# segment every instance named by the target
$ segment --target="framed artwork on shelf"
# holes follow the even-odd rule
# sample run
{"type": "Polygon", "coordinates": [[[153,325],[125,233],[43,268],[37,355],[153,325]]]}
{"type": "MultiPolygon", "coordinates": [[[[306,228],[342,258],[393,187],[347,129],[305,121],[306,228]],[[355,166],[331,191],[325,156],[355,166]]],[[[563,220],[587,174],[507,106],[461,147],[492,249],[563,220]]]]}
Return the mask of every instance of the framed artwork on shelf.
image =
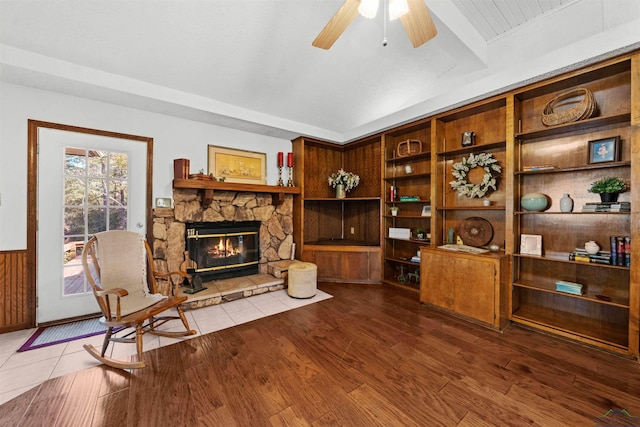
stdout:
{"type": "Polygon", "coordinates": [[[430,217],[431,215],[431,206],[429,205],[424,205],[422,208],[421,216],[426,217],[430,217]]]}
{"type": "Polygon", "coordinates": [[[170,198],[156,198],[155,201],[155,207],[158,208],[171,208],[171,204],[172,199],[170,198]]]}
{"type": "Polygon", "coordinates": [[[224,178],[225,182],[254,184],[266,184],[266,154],[257,152],[233,149],[210,145],[208,147],[208,173],[217,178],[224,178]]]}
{"type": "Polygon", "coordinates": [[[591,141],[588,142],[588,164],[596,164],[601,163],[614,162],[619,160],[620,144],[620,137],[618,136],[591,141]]]}
{"type": "Polygon", "coordinates": [[[522,234],[521,237],[520,254],[527,255],[531,255],[542,256],[542,236],[538,235],[522,234]]]}

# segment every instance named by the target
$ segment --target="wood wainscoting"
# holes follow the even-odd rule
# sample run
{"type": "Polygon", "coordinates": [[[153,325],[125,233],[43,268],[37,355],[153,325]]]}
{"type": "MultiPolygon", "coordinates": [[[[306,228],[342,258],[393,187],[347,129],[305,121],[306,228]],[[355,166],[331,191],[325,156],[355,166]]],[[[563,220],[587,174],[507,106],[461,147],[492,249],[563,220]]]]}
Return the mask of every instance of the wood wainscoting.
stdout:
{"type": "Polygon", "coordinates": [[[370,283],[380,283],[381,267],[381,249],[377,246],[340,246],[318,245],[306,244],[302,256],[303,261],[315,263],[318,267],[318,280],[329,282],[370,283]]]}
{"type": "Polygon", "coordinates": [[[30,295],[28,283],[27,260],[27,250],[12,250],[10,251],[0,251],[0,333],[24,329],[31,327],[35,325],[35,320],[32,315],[35,311],[30,308],[33,304],[33,295],[30,295]]]}

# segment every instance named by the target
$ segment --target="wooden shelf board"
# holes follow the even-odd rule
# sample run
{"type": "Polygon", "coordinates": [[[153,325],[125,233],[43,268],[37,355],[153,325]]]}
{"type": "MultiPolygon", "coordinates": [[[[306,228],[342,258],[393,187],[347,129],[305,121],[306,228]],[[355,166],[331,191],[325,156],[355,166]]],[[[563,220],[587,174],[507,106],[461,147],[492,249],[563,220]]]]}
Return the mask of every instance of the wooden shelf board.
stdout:
{"type": "Polygon", "coordinates": [[[559,312],[555,311],[551,313],[543,308],[532,306],[520,306],[511,316],[513,321],[519,322],[571,338],[579,337],[584,341],[591,342],[602,347],[602,344],[610,349],[618,352],[623,351],[628,351],[628,325],[620,326],[610,324],[604,324],[596,319],[565,312],[559,312]]]}
{"type": "Polygon", "coordinates": [[[397,216],[389,215],[384,215],[385,218],[398,218],[417,219],[425,219],[429,220],[431,217],[431,216],[411,215],[395,215],[397,216]]]}
{"type": "Polygon", "coordinates": [[[385,284],[396,287],[411,291],[416,293],[417,295],[420,292],[419,285],[420,284],[416,285],[413,283],[411,284],[401,283],[395,280],[384,279],[382,282],[385,284]]]}
{"type": "Polygon", "coordinates": [[[536,170],[518,171],[514,172],[514,175],[533,175],[542,174],[565,173],[570,173],[580,171],[594,170],[601,169],[614,168],[627,167],[631,166],[631,161],[625,161],[623,162],[615,162],[599,164],[587,165],[565,168],[560,168],[546,169],[536,170]]]}
{"type": "Polygon", "coordinates": [[[414,204],[430,204],[430,200],[428,198],[426,199],[415,200],[407,201],[396,201],[390,202],[392,201],[386,201],[385,203],[390,205],[397,204],[395,205],[409,204],[413,203],[414,204]]]}
{"type": "Polygon", "coordinates": [[[520,254],[514,253],[512,257],[532,259],[536,260],[554,262],[558,262],[586,266],[584,267],[602,268],[606,268],[626,270],[630,270],[630,267],[618,266],[605,264],[589,263],[585,262],[573,261],[568,259],[569,252],[556,252],[548,251],[542,256],[520,254]]]}
{"type": "Polygon", "coordinates": [[[480,152],[488,150],[497,149],[506,147],[506,141],[500,141],[498,142],[491,143],[480,145],[476,145],[468,147],[461,148],[453,150],[448,150],[442,151],[437,153],[438,156],[450,156],[467,154],[473,152],[480,152]]]}
{"type": "Polygon", "coordinates": [[[382,197],[350,197],[339,199],[340,198],[330,197],[326,198],[320,197],[313,197],[309,198],[305,198],[305,201],[334,201],[338,202],[363,201],[379,201],[382,197]]]}
{"type": "Polygon", "coordinates": [[[541,212],[525,211],[517,211],[513,213],[516,215],[545,215],[554,214],[559,215],[557,214],[564,215],[630,215],[631,212],[584,212],[580,211],[572,212],[548,211],[541,212]]]}
{"type": "Polygon", "coordinates": [[[430,177],[432,173],[428,172],[430,173],[419,173],[402,175],[391,177],[384,178],[384,181],[388,182],[397,181],[406,181],[411,179],[422,178],[430,177]]]}
{"type": "Polygon", "coordinates": [[[401,163],[415,160],[428,158],[431,156],[431,152],[427,151],[428,152],[422,152],[417,154],[413,154],[405,156],[399,157],[398,156],[389,158],[385,160],[388,163],[401,163]]]}
{"type": "Polygon", "coordinates": [[[300,194],[301,191],[299,187],[274,186],[270,185],[250,184],[235,183],[214,181],[212,180],[188,179],[173,179],[173,188],[190,189],[197,189],[229,191],[248,192],[276,193],[293,194],[300,194]]]}
{"type": "Polygon", "coordinates": [[[400,263],[413,266],[420,267],[420,263],[418,262],[413,262],[408,259],[406,260],[401,259],[397,258],[389,257],[385,257],[385,261],[400,263]]]}
{"type": "Polygon", "coordinates": [[[514,282],[513,286],[517,288],[524,288],[539,292],[561,295],[567,297],[585,300],[593,303],[613,306],[625,309],[629,309],[629,302],[628,297],[625,301],[623,298],[612,298],[612,301],[605,301],[598,299],[592,294],[588,292],[583,295],[577,295],[561,292],[555,290],[555,284],[551,284],[547,285],[538,283],[514,282]]]}
{"type": "Polygon", "coordinates": [[[563,134],[573,132],[591,129],[599,127],[630,122],[631,117],[630,113],[617,114],[619,115],[597,117],[560,125],[552,126],[542,129],[519,133],[515,133],[515,138],[523,140],[554,136],[563,134]]]}
{"type": "Polygon", "coordinates": [[[385,237],[386,240],[395,241],[399,241],[415,243],[426,245],[430,244],[430,240],[407,239],[395,238],[389,237],[385,237]]]}
{"type": "Polygon", "coordinates": [[[455,207],[446,207],[442,206],[436,207],[436,210],[443,211],[452,211],[456,210],[460,211],[465,210],[479,210],[483,211],[490,210],[505,210],[505,206],[493,205],[491,206],[477,206],[455,207]]]}

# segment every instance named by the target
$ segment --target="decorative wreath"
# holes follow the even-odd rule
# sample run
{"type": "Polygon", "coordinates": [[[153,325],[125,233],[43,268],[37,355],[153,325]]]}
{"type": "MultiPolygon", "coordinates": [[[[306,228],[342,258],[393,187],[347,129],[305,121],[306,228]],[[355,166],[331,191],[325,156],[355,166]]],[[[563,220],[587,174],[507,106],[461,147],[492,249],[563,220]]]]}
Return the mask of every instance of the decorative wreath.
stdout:
{"type": "Polygon", "coordinates": [[[484,196],[489,192],[497,190],[497,180],[501,172],[501,167],[491,153],[480,153],[475,156],[472,152],[468,158],[463,158],[461,162],[454,163],[452,173],[456,180],[449,183],[454,190],[460,195],[472,198],[475,197],[480,198],[484,196]],[[481,183],[477,184],[472,184],[467,181],[469,171],[477,167],[484,168],[485,172],[481,183]]]}

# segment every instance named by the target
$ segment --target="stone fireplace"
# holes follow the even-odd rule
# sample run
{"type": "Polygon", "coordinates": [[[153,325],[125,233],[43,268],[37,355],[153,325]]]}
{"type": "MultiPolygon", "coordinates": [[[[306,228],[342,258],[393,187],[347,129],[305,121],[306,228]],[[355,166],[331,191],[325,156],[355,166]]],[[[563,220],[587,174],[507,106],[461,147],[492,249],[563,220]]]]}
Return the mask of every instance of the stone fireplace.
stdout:
{"type": "MultiPolygon", "coordinates": [[[[201,191],[197,189],[177,189],[173,191],[174,208],[156,208],[153,212],[153,242],[154,268],[160,272],[181,270],[185,266],[186,234],[187,224],[202,222],[211,223],[233,223],[249,221],[259,223],[259,253],[257,267],[259,274],[268,274],[268,263],[290,259],[293,245],[293,196],[289,194],[283,196],[281,204],[274,204],[270,193],[263,193],[232,191],[215,191],[209,206],[203,204],[201,191]]],[[[170,294],[172,286],[179,286],[181,283],[177,276],[172,284],[167,281],[158,282],[159,292],[170,294]]]]}

